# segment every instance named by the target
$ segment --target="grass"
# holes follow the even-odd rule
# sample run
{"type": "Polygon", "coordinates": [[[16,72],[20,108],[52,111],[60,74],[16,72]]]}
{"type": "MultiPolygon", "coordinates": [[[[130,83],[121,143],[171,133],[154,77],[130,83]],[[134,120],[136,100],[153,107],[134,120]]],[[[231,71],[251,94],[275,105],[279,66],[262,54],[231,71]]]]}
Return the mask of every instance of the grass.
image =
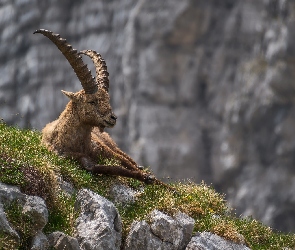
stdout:
{"type": "MultiPolygon", "coordinates": [[[[8,205],[8,204],[4,206],[4,210],[6,211],[6,215],[8,220],[20,237],[20,245],[25,249],[29,249],[29,242],[31,238],[34,235],[31,235],[34,230],[31,229],[35,228],[33,226],[33,222],[30,216],[27,215],[22,213],[22,208],[20,204],[19,204],[15,201],[12,202],[12,203],[8,205]]],[[[8,247],[8,249],[12,249],[14,248],[10,247],[8,247]]],[[[13,247],[15,247],[14,243],[13,247]]]]}
{"type": "MultiPolygon", "coordinates": [[[[19,186],[22,192],[31,195],[38,195],[44,199],[49,209],[49,221],[44,231],[48,233],[59,230],[72,236],[75,220],[79,213],[74,209],[75,195],[68,197],[60,191],[57,180],[57,176],[73,184],[76,189],[87,188],[111,200],[109,193],[110,187],[116,183],[122,183],[138,190],[144,185],[137,180],[100,175],[95,176],[80,168],[75,161],[56,156],[41,145],[41,135],[39,131],[25,130],[8,126],[0,121],[0,182],[19,186]]],[[[238,243],[244,241],[252,249],[281,249],[285,247],[293,248],[295,244],[295,236],[291,234],[285,234],[277,232],[257,221],[251,218],[237,218],[228,208],[223,196],[204,183],[198,184],[190,183],[175,183],[169,184],[179,191],[177,195],[163,186],[155,185],[146,186],[137,198],[135,203],[127,206],[116,205],[122,218],[123,226],[123,240],[126,236],[133,220],[148,220],[148,215],[154,208],[173,216],[178,211],[186,213],[196,220],[194,231],[208,231],[238,243]]],[[[11,223],[23,237],[19,249],[25,249],[29,239],[29,220],[24,220],[18,208],[13,203],[12,207],[6,207],[6,212],[11,223]]],[[[106,163],[112,163],[112,160],[102,159],[106,163]]],[[[0,233],[0,241],[4,240],[5,234],[2,238],[0,233]]]]}

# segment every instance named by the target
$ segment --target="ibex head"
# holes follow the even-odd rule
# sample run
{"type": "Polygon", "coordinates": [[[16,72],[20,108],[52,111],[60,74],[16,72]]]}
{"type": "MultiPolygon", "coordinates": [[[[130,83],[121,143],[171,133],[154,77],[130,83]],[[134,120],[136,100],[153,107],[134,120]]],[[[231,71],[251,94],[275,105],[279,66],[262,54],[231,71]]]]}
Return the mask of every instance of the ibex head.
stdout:
{"type": "Polygon", "coordinates": [[[80,122],[91,126],[97,126],[101,128],[108,127],[113,127],[116,123],[117,118],[112,111],[108,90],[109,86],[107,67],[100,54],[92,50],[85,50],[78,53],[72,46],[67,43],[65,39],[61,38],[59,35],[47,30],[41,29],[34,32],[35,33],[41,33],[52,41],[67,59],[81,83],[83,90],[75,93],[64,91],[61,92],[71,99],[71,104],[73,107],[73,111],[76,112],[80,120],[80,122]],[[90,71],[84,63],[80,54],[85,54],[91,58],[95,65],[96,71],[96,79],[93,78],[90,71]]]}

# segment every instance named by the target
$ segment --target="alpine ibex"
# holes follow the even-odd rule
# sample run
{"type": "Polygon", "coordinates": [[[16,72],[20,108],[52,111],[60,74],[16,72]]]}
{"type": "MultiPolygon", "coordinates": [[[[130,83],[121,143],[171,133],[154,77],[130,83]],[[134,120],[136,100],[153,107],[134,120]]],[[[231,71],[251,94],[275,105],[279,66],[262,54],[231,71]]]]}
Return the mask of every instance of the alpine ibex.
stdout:
{"type": "Polygon", "coordinates": [[[108,91],[109,87],[109,82],[107,68],[106,64],[99,53],[92,50],[86,50],[78,52],[59,35],[47,30],[39,29],[33,33],[41,33],[52,41],[67,59],[81,83],[83,89],[75,93],[62,91],[70,100],[65,109],[61,114],[58,119],[46,125],[42,132],[42,142],[49,150],[61,155],[74,158],[87,170],[93,173],[115,175],[134,178],[147,183],[159,182],[153,176],[143,172],[131,157],[122,152],[104,129],[113,127],[116,123],[117,118],[113,112],[110,103],[110,99],[108,91]],[[91,73],[82,59],[81,54],[89,56],[95,64],[96,72],[96,79],[92,77],[91,73]],[[97,163],[100,157],[115,159],[119,164],[115,166],[101,165],[97,163]]]}

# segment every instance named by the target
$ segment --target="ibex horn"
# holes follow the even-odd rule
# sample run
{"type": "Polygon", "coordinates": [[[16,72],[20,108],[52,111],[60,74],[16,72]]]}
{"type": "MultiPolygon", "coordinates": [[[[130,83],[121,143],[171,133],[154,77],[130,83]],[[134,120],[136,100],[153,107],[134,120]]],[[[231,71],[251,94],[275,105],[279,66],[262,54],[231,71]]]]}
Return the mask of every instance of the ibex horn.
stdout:
{"type": "Polygon", "coordinates": [[[80,51],[79,54],[83,54],[89,56],[92,60],[95,66],[96,72],[96,82],[100,85],[98,86],[105,88],[108,92],[109,86],[109,77],[108,79],[109,74],[107,70],[107,67],[105,61],[99,53],[93,50],[82,50],[84,51],[80,51]]]}
{"type": "Polygon", "coordinates": [[[34,32],[34,34],[38,33],[42,34],[48,38],[53,42],[66,58],[70,64],[77,76],[80,81],[83,88],[86,94],[94,94],[97,90],[98,89],[97,84],[95,80],[92,76],[90,71],[87,67],[87,65],[83,62],[82,58],[78,53],[76,49],[73,49],[71,45],[67,43],[66,39],[61,38],[59,34],[56,34],[48,30],[43,29],[39,29],[34,32]]]}

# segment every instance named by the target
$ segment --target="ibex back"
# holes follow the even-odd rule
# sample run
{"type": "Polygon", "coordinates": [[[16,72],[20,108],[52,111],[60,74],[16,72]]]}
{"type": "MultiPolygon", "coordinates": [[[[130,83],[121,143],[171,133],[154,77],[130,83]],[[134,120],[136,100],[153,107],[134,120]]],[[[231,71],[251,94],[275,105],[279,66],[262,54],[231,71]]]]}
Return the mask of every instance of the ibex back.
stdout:
{"type": "Polygon", "coordinates": [[[105,63],[100,54],[92,50],[86,50],[79,52],[76,50],[57,34],[47,30],[41,29],[33,33],[41,33],[52,41],[62,53],[69,62],[81,83],[83,89],[75,93],[62,91],[70,100],[65,109],[61,114],[58,119],[46,125],[42,132],[42,142],[49,150],[61,155],[74,158],[86,169],[94,173],[124,176],[134,178],[147,183],[155,182],[154,177],[142,171],[131,157],[120,150],[116,144],[106,132],[104,132],[104,128],[110,128],[114,126],[117,118],[113,112],[110,103],[110,99],[108,91],[109,87],[109,82],[107,68],[105,63]],[[91,73],[82,59],[81,54],[89,56],[95,64],[96,72],[96,78],[92,77],[91,73]],[[114,166],[102,165],[97,164],[98,160],[102,157],[116,160],[119,164],[114,166]]]}

